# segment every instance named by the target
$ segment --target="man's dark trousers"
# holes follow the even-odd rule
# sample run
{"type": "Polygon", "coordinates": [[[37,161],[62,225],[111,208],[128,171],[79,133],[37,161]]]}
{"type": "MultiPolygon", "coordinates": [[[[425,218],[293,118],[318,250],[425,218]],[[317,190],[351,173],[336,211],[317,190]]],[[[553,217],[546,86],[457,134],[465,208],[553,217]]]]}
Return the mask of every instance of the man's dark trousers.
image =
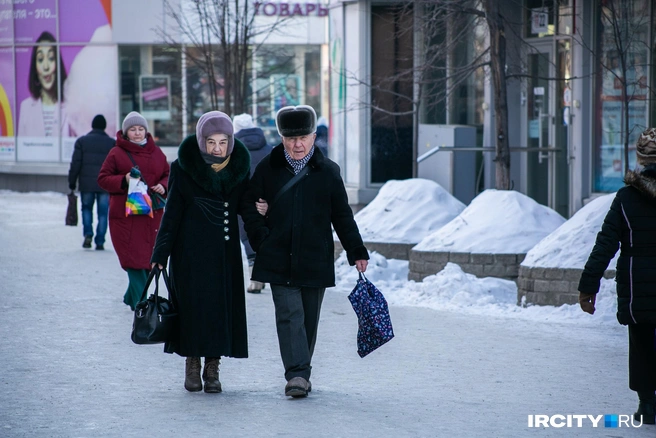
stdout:
{"type": "Polygon", "coordinates": [[[276,325],[281,356],[285,370],[285,377],[287,381],[295,377],[302,377],[309,381],[311,372],[311,360],[315,345],[322,301],[326,288],[294,287],[276,284],[271,285],[276,317],[276,325]]]}

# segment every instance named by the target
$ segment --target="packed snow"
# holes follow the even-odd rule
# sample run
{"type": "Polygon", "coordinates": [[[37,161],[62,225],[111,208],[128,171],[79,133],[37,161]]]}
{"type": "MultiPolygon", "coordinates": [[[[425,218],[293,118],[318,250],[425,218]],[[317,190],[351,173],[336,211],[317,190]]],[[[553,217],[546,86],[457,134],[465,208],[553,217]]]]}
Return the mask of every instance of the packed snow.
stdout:
{"type": "MultiPolygon", "coordinates": [[[[596,235],[600,230],[606,215],[615,196],[615,192],[596,198],[582,208],[567,221],[552,233],[547,236],[528,252],[521,265],[531,267],[563,268],[583,269],[595,243],[596,235]]],[[[614,269],[619,255],[619,251],[609,265],[609,269],[614,269]]]]}
{"type": "Polygon", "coordinates": [[[465,209],[465,205],[454,197],[437,183],[426,179],[390,180],[382,186],[378,194],[368,205],[354,215],[364,242],[407,243],[418,243],[426,236],[439,229],[457,216],[465,209]]]}
{"type": "Polygon", "coordinates": [[[418,243],[413,249],[419,251],[484,253],[489,254],[519,254],[526,253],[545,237],[564,223],[565,219],[553,210],[516,191],[506,191],[490,189],[479,194],[464,211],[450,222],[418,243]]]}

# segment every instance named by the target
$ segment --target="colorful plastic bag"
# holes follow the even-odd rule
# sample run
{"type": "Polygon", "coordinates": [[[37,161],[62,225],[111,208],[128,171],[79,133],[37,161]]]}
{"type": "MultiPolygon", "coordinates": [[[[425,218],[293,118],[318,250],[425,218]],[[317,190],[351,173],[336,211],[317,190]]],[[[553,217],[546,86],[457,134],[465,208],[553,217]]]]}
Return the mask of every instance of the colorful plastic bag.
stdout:
{"type": "Polygon", "coordinates": [[[141,215],[146,214],[153,218],[152,205],[152,201],[148,193],[148,188],[144,182],[140,179],[131,177],[129,180],[129,184],[128,193],[126,201],[126,216],[133,215],[141,215]]]}
{"type": "Polygon", "coordinates": [[[381,346],[386,343],[394,337],[393,329],[389,313],[388,305],[382,293],[361,273],[355,289],[349,294],[348,298],[358,318],[359,325],[357,339],[358,353],[360,357],[364,357],[381,346]]]}

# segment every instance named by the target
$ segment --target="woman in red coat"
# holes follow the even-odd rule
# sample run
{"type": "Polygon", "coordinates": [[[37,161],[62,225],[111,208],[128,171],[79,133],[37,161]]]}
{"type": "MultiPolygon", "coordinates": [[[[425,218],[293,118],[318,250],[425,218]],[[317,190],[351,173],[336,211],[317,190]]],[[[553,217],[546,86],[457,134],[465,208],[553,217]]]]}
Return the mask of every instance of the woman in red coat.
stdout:
{"type": "Polygon", "coordinates": [[[140,298],[144,288],[150,268],[150,259],[163,213],[163,209],[153,210],[153,218],[146,214],[126,216],[126,203],[130,170],[137,165],[142,179],[148,185],[151,198],[155,192],[165,197],[167,190],[168,178],[170,169],[165,155],[153,141],[151,134],[147,132],[148,127],[145,118],[135,111],[127,115],[122,124],[122,130],[117,133],[116,146],[109,153],[103,164],[98,177],[99,186],[110,193],[109,218],[109,225],[112,242],[122,267],[128,273],[129,283],[123,300],[133,311],[140,298]]]}

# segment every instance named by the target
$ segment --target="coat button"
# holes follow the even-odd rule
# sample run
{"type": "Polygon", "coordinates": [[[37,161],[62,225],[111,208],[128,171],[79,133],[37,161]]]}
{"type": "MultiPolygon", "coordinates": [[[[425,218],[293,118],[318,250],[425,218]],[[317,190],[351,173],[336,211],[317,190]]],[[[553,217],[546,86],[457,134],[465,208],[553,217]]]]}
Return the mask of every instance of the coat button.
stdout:
{"type": "Polygon", "coordinates": [[[225,235],[224,237],[226,241],[230,240],[230,236],[229,235],[225,235]]]}
{"type": "Polygon", "coordinates": [[[224,224],[228,224],[229,223],[229,219],[224,219],[224,224]]]}
{"type": "Polygon", "coordinates": [[[228,216],[229,214],[229,212],[228,211],[224,211],[224,216],[228,216]]]}
{"type": "Polygon", "coordinates": [[[229,203],[228,202],[224,202],[224,207],[229,207],[229,203]]]}
{"type": "Polygon", "coordinates": [[[224,232],[227,233],[229,232],[229,228],[228,227],[224,227],[224,232]]]}

